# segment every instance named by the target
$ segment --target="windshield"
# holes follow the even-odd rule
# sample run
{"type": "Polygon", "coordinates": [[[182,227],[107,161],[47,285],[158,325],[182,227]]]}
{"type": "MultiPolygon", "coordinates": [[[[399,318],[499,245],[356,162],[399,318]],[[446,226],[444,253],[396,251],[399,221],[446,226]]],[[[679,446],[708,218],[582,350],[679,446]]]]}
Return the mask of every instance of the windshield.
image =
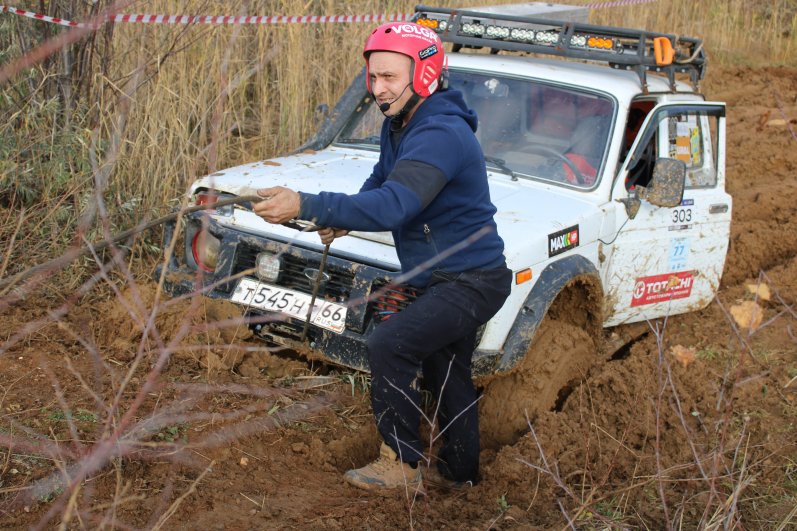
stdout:
{"type": "MultiPolygon", "coordinates": [[[[479,122],[476,134],[482,146],[488,167],[521,178],[527,178],[582,188],[590,188],[595,185],[604,163],[607,143],[615,110],[613,100],[601,95],[543,83],[536,80],[513,78],[481,73],[451,70],[450,85],[462,92],[467,103],[478,114],[479,122]]],[[[384,118],[374,104],[361,106],[359,113],[355,113],[338,138],[337,143],[370,145],[378,147],[380,129],[384,118]]]]}

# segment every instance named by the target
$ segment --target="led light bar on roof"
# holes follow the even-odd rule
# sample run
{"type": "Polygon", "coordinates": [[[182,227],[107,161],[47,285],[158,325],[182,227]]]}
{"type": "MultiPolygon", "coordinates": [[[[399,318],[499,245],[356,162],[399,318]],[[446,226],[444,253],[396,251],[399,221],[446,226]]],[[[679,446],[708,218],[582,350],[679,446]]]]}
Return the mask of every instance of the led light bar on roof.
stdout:
{"type": "Polygon", "coordinates": [[[447,20],[441,20],[430,18],[420,18],[416,20],[417,24],[427,27],[436,31],[437,32],[445,32],[448,28],[448,24],[447,20]]]}
{"type": "Polygon", "coordinates": [[[462,34],[467,35],[473,35],[477,36],[484,35],[486,30],[484,26],[478,23],[465,23],[460,30],[462,34]]]}
{"type": "Polygon", "coordinates": [[[511,39],[516,41],[523,42],[530,42],[534,40],[535,33],[532,29],[527,29],[513,28],[510,33],[511,39]]]}
{"type": "Polygon", "coordinates": [[[510,28],[501,26],[489,25],[486,30],[485,34],[489,37],[503,39],[510,37],[510,28]]]}
{"type": "MultiPolygon", "coordinates": [[[[494,25],[484,25],[478,22],[464,22],[458,33],[465,36],[482,37],[524,43],[532,42],[549,46],[558,44],[560,40],[560,31],[536,31],[532,29],[494,25]]],[[[624,53],[621,44],[608,36],[576,34],[570,37],[569,42],[571,47],[612,51],[616,53],[624,53]]],[[[449,26],[447,21],[428,18],[418,18],[417,23],[435,30],[439,33],[445,33],[449,26]]]]}
{"type": "Polygon", "coordinates": [[[574,46],[582,47],[586,46],[587,42],[587,37],[584,35],[574,35],[570,40],[571,45],[574,46]]]}
{"type": "Polygon", "coordinates": [[[535,42],[541,44],[548,45],[552,45],[556,44],[559,40],[559,34],[555,32],[549,31],[541,31],[536,33],[535,38],[535,42]]]}
{"type": "Polygon", "coordinates": [[[542,19],[519,12],[528,4],[510,4],[470,10],[416,6],[415,21],[436,31],[444,42],[453,43],[452,53],[465,48],[490,48],[494,54],[500,51],[538,53],[607,63],[614,68],[632,70],[637,73],[644,90],[647,90],[646,74],[651,71],[666,74],[672,90],[676,90],[675,73],[688,73],[695,89],[704,75],[706,56],[700,39],[659,33],[636,29],[594,25],[579,21],[542,19]],[[503,8],[513,6],[516,11],[504,13],[503,8]]]}

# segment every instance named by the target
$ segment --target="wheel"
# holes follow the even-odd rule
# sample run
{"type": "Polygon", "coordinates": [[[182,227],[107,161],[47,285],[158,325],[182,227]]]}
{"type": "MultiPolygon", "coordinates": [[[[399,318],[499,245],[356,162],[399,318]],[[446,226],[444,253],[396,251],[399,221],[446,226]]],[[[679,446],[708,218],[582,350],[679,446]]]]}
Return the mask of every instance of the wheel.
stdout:
{"type": "Polygon", "coordinates": [[[531,145],[524,149],[532,153],[536,152],[540,154],[549,156],[558,160],[568,166],[573,173],[578,184],[582,185],[586,185],[586,177],[581,172],[575,163],[569,158],[553,149],[540,145],[531,145]]]}
{"type": "Polygon", "coordinates": [[[556,405],[561,393],[578,384],[598,356],[594,341],[586,331],[568,322],[558,321],[546,317],[522,360],[507,373],[496,375],[485,383],[479,403],[480,435],[483,447],[496,449],[515,442],[528,430],[526,415],[533,420],[539,413],[553,409],[556,405]]]}

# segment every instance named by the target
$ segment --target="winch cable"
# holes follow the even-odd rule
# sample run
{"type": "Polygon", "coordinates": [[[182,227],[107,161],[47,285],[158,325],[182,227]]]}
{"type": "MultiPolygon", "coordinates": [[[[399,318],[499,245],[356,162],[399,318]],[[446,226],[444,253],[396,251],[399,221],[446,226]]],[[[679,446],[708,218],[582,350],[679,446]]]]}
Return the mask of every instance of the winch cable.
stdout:
{"type": "Polygon", "coordinates": [[[228,205],[237,204],[249,209],[252,203],[265,199],[258,195],[245,195],[235,197],[220,199],[212,204],[195,205],[177,210],[151,221],[143,223],[109,238],[81,247],[75,247],[58,257],[20,272],[10,277],[0,280],[0,297],[4,297],[12,288],[21,282],[37,274],[61,269],[78,258],[101,251],[110,246],[125,240],[137,234],[176,219],[181,216],[203,210],[211,210],[228,205]]]}
{"type": "MultiPolygon", "coordinates": [[[[221,199],[209,204],[196,205],[180,209],[122,232],[112,237],[81,247],[72,249],[66,253],[52,260],[32,267],[6,279],[0,279],[0,296],[4,296],[17,284],[39,273],[48,272],[60,269],[79,258],[93,253],[95,254],[114,244],[121,242],[137,234],[176,219],[181,216],[204,210],[212,210],[222,207],[236,204],[252,211],[252,204],[266,199],[258,195],[245,195],[221,199]]],[[[301,339],[301,343],[306,340],[312,316],[312,312],[319,292],[325,270],[330,247],[328,242],[324,247],[318,272],[313,286],[310,304],[304,324],[301,339]]],[[[283,225],[303,230],[305,232],[316,231],[320,228],[313,225],[303,227],[289,222],[283,225]]]]}
{"type": "Polygon", "coordinates": [[[330,247],[330,243],[326,243],[324,248],[319,267],[312,290],[311,299],[304,325],[301,338],[302,344],[306,339],[315,303],[320,287],[326,266],[327,259],[330,247]]]}

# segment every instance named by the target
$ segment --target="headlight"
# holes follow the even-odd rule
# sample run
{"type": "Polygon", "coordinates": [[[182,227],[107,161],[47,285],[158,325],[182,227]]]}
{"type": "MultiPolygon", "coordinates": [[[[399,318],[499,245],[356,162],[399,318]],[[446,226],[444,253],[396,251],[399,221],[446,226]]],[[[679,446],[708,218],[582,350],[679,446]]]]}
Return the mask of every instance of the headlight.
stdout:
{"type": "Polygon", "coordinates": [[[280,261],[278,256],[270,252],[262,252],[257,255],[255,266],[255,273],[258,278],[264,281],[271,282],[276,282],[279,275],[280,267],[280,261]]]}
{"type": "Polygon", "coordinates": [[[210,273],[214,272],[218,261],[218,257],[221,244],[220,240],[212,235],[206,230],[197,231],[193,237],[191,247],[193,258],[199,268],[206,272],[210,273]]]}
{"type": "Polygon", "coordinates": [[[232,204],[217,208],[214,208],[215,203],[219,200],[232,198],[236,195],[224,193],[219,193],[209,190],[205,190],[195,194],[195,205],[207,205],[209,213],[214,213],[224,216],[232,216],[233,212],[233,206],[232,204]]]}

